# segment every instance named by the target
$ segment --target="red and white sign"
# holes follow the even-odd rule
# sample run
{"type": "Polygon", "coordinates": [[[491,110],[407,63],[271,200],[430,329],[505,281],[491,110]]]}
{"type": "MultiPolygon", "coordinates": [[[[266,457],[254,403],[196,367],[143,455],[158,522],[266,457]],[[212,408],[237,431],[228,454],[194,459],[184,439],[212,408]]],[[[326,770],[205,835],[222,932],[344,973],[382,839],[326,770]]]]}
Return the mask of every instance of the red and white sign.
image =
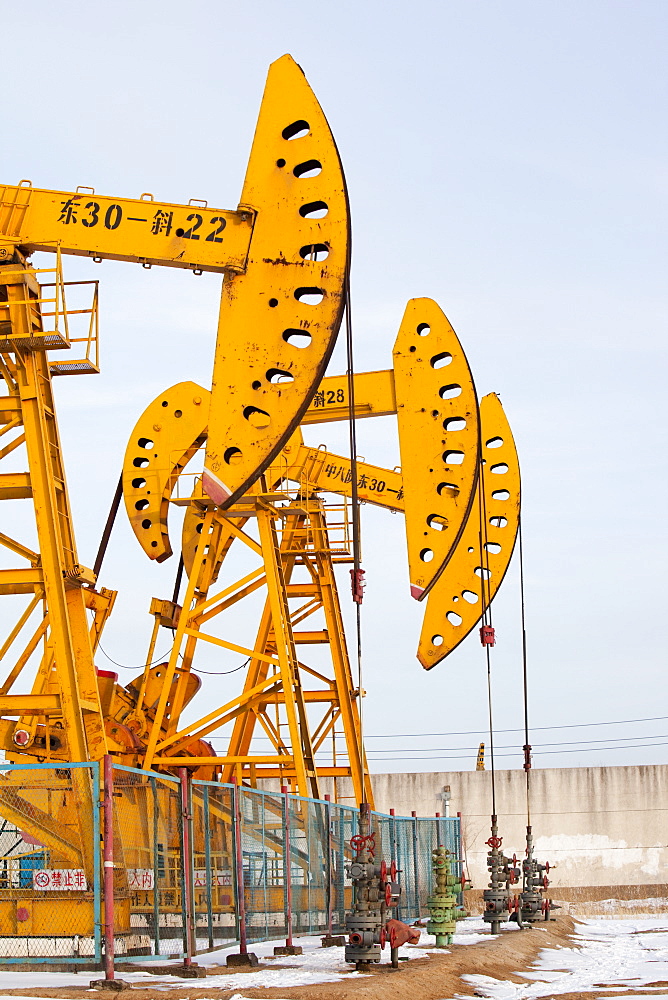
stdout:
{"type": "MultiPolygon", "coordinates": [[[[232,872],[229,870],[212,870],[210,873],[210,885],[221,887],[232,885],[232,872]]],[[[206,887],[206,869],[194,870],[195,881],[194,882],[194,887],[206,887]]]]}
{"type": "Polygon", "coordinates": [[[132,889],[152,890],[154,887],[154,869],[127,869],[128,887],[132,889]]]}
{"type": "Polygon", "coordinates": [[[85,872],[79,869],[39,869],[33,871],[33,889],[43,891],[85,891],[87,887],[85,872]]]}

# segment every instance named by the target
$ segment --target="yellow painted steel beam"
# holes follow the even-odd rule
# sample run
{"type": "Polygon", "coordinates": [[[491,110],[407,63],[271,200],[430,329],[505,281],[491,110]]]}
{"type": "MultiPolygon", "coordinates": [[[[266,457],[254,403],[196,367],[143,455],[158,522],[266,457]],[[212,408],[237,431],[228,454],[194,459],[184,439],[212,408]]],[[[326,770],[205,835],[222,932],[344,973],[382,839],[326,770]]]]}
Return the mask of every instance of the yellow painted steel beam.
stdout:
{"type": "MultiPolygon", "coordinates": [[[[209,392],[194,383],[178,383],[156,398],[143,413],[133,431],[125,454],[122,477],[125,507],[133,532],[147,556],[161,563],[173,553],[167,528],[170,500],[179,476],[206,437],[206,411],[209,392]]],[[[299,429],[290,439],[267,472],[268,481],[276,487],[283,481],[308,482],[309,486],[348,497],[352,496],[352,476],[350,458],[304,445],[299,429]]],[[[404,508],[403,478],[400,471],[387,469],[365,462],[357,462],[358,495],[361,501],[401,512],[404,508]]],[[[191,564],[202,514],[197,502],[188,508],[183,525],[182,548],[187,571],[191,564]]],[[[228,520],[224,528],[258,552],[258,544],[239,527],[228,520]]],[[[245,506],[239,504],[226,510],[227,516],[244,516],[245,506]]],[[[451,505],[456,515],[456,503],[446,496],[441,499],[444,506],[451,505]]],[[[197,490],[192,498],[197,501],[197,490]]]]}
{"type": "MultiPolygon", "coordinates": [[[[170,758],[160,757],[156,758],[155,765],[164,767],[185,766],[200,766],[246,764],[250,758],[241,756],[175,756],[170,758]]],[[[276,755],[272,756],[259,756],[251,758],[254,764],[274,764],[284,762],[287,766],[294,765],[294,758],[290,756],[276,755]]]]}
{"type": "Polygon", "coordinates": [[[30,561],[35,567],[39,561],[39,557],[38,553],[12,538],[0,532],[0,544],[14,553],[30,561]]]}
{"type": "MultiPolygon", "coordinates": [[[[300,484],[308,484],[309,488],[330,492],[348,497],[352,497],[352,475],[350,458],[331,453],[322,448],[315,448],[304,445],[301,439],[301,432],[297,432],[290,440],[268,472],[270,481],[288,480],[300,484]]],[[[401,470],[391,470],[362,461],[357,461],[357,478],[358,496],[361,501],[397,511],[403,510],[405,503],[404,482],[401,470]]]]}
{"type": "Polygon", "coordinates": [[[32,488],[30,482],[30,477],[28,473],[4,473],[0,475],[0,500],[23,499],[28,499],[32,497],[32,488]]]}
{"type": "Polygon", "coordinates": [[[38,189],[26,181],[17,186],[0,186],[0,260],[9,258],[16,245],[26,256],[36,251],[59,251],[72,255],[184,268],[192,270],[235,273],[245,268],[253,227],[253,213],[249,211],[229,211],[198,204],[187,205],[156,202],[151,196],[133,199],[97,195],[93,188],[73,192],[38,189]]]}
{"type": "MultiPolygon", "coordinates": [[[[263,550],[267,580],[267,593],[273,633],[272,643],[275,647],[285,699],[285,709],[291,746],[297,773],[298,794],[319,798],[319,788],[308,717],[305,710],[299,666],[292,630],[286,587],[285,569],[282,560],[272,510],[258,511],[258,528],[263,550]]],[[[256,652],[254,658],[259,658],[256,652]]]]}
{"type": "Polygon", "coordinates": [[[296,644],[321,644],[329,642],[329,636],[327,630],[303,631],[293,631],[293,637],[296,644]]]}
{"type": "MultiPolygon", "coordinates": [[[[356,373],[354,377],[355,415],[356,419],[391,415],[397,413],[394,373],[391,369],[372,372],[356,373]]],[[[349,392],[347,375],[323,377],[301,421],[302,425],[349,420],[349,392]]]]}
{"type": "Polygon", "coordinates": [[[14,396],[0,395],[0,424],[7,424],[15,420],[20,417],[20,401],[14,396]]]}
{"type": "MultiPolygon", "coordinates": [[[[49,624],[48,613],[40,621],[0,688],[0,695],[6,695],[9,691],[28,662],[40,641],[44,636],[49,624]]],[[[24,614],[19,620],[18,627],[10,635],[8,642],[0,651],[0,660],[4,654],[5,648],[9,648],[12,638],[16,638],[29,616],[24,614]]],[[[39,601],[41,596],[37,594],[26,610],[31,612],[39,601]]]]}
{"type": "Polygon", "coordinates": [[[240,203],[257,212],[246,272],[224,281],[214,366],[203,489],[218,504],[229,505],[242,495],[278,453],[300,421],[323,375],[337,336],[343,309],[345,281],[349,266],[350,228],[348,201],[342,166],[329,125],[300,67],[287,55],[270,66],[240,203]]]}
{"type": "MultiPolygon", "coordinates": [[[[257,655],[251,650],[247,648],[212,635],[205,633],[198,629],[193,629],[189,628],[185,630],[185,634],[194,638],[209,642],[245,656],[257,655]]],[[[277,657],[265,656],[262,658],[268,663],[278,665],[277,657]]]]}
{"type": "MultiPolygon", "coordinates": [[[[45,335],[42,321],[40,291],[33,269],[14,263],[0,267],[0,284],[3,290],[3,332],[15,357],[2,367],[5,382],[15,403],[15,416],[23,425],[39,553],[26,549],[19,554],[40,563],[37,569],[10,571],[0,582],[0,592],[39,592],[45,603],[44,627],[48,615],[48,653],[43,657],[30,695],[58,694],[71,760],[100,760],[107,748],[85,606],[81,592],[82,570],[77,557],[48,362],[45,351],[45,335]],[[45,668],[54,659],[59,668],[45,692],[45,668]],[[34,349],[13,349],[13,345],[23,343],[34,349]]],[[[91,807],[89,775],[73,777],[76,802],[81,809],[91,807]]],[[[18,725],[34,733],[34,708],[28,704],[29,711],[18,725]]],[[[22,654],[3,686],[8,687],[18,675],[27,653],[22,654]]],[[[40,748],[25,744],[23,755],[43,755],[40,748]]],[[[92,866],[92,855],[86,848],[87,865],[92,866]]],[[[32,640],[33,648],[40,634],[39,627],[32,640]]],[[[19,549],[3,536],[2,543],[19,549]]]]}
{"type": "MultiPolygon", "coordinates": [[[[34,612],[38,605],[40,600],[40,595],[36,594],[28,604],[2,644],[0,644],[0,662],[14,643],[34,612]]],[[[5,683],[0,688],[0,694],[4,694],[8,692],[9,688],[5,683]]]]}
{"type": "Polygon", "coordinates": [[[221,724],[218,720],[237,708],[244,706],[276,682],[276,676],[270,676],[249,690],[245,691],[238,697],[181,730],[160,741],[156,746],[156,751],[163,754],[168,748],[178,745],[185,744],[186,738],[191,742],[201,737],[201,730],[213,723],[217,726],[221,724]]]}
{"type": "Polygon", "coordinates": [[[393,352],[397,414],[402,472],[405,489],[406,532],[411,596],[418,600],[424,599],[438,578],[459,540],[472,506],[478,475],[479,420],[475,385],[464,351],[447,317],[432,299],[411,299],[406,307],[393,352]]]}
{"type": "Polygon", "coordinates": [[[494,598],[509,566],[517,537],[521,496],[519,460],[511,429],[497,395],[492,393],[482,398],[480,405],[483,469],[472,510],[455,552],[428,598],[418,648],[418,660],[427,669],[431,669],[457,647],[475,627],[482,615],[483,603],[488,606],[494,598]]]}
{"type": "Polygon", "coordinates": [[[0,595],[33,593],[44,588],[44,576],[41,569],[32,567],[30,568],[21,568],[0,570],[0,595]]]}
{"type": "Polygon", "coordinates": [[[349,771],[355,797],[358,802],[367,801],[373,809],[374,797],[362,736],[359,704],[356,695],[345,637],[345,630],[331,557],[324,543],[327,531],[324,510],[321,505],[315,519],[315,528],[321,539],[315,558],[318,570],[317,576],[321,591],[320,595],[328,633],[330,637],[330,647],[339,711],[341,715],[349,760],[349,771]]]}
{"type": "MultiPolygon", "coordinates": [[[[256,779],[259,780],[267,779],[288,778],[295,775],[294,768],[287,767],[278,769],[269,767],[257,768],[256,779]]],[[[320,778],[331,777],[350,778],[350,769],[346,767],[318,766],[318,774],[320,778]]],[[[254,766],[253,764],[246,763],[242,769],[243,777],[249,777],[254,766]]],[[[200,761],[207,761],[211,758],[199,758],[200,761]]]]}
{"type": "Polygon", "coordinates": [[[62,709],[59,695],[53,694],[22,694],[18,695],[0,695],[0,715],[39,716],[62,716],[62,709]]]}
{"type": "MultiPolygon", "coordinates": [[[[310,703],[314,704],[327,703],[336,704],[338,701],[338,696],[334,687],[327,690],[323,690],[303,691],[303,698],[305,703],[310,703]]],[[[278,688],[263,699],[267,704],[278,705],[284,704],[285,698],[282,689],[278,688]]]]}

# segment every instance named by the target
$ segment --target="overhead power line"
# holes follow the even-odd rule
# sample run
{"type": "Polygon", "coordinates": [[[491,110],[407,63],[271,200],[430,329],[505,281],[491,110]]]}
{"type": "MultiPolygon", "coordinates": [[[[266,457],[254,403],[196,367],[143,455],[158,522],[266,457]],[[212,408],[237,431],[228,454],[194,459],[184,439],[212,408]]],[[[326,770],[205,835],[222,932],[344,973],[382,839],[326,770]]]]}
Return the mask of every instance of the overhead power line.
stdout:
{"type": "MultiPolygon", "coordinates": [[[[652,721],[666,721],[667,717],[652,717],[646,718],[617,720],[604,722],[558,725],[552,726],[531,727],[535,731],[540,730],[544,731],[548,730],[597,727],[604,726],[640,723],[652,721]]],[[[455,731],[447,733],[391,734],[386,735],[378,734],[366,734],[364,739],[387,739],[388,735],[392,738],[407,738],[473,735],[485,735],[488,730],[477,730],[475,731],[455,731]]],[[[507,733],[524,732],[523,728],[516,728],[512,729],[495,729],[495,733],[507,733]]]]}
{"type": "MultiPolygon", "coordinates": [[[[639,744],[634,746],[612,747],[577,747],[570,749],[551,750],[532,752],[532,756],[540,756],[550,754],[573,753],[604,752],[618,750],[627,750],[661,746],[668,746],[668,742],[639,744]]],[[[464,755],[443,755],[424,757],[412,757],[408,755],[385,758],[370,758],[374,763],[381,762],[395,762],[412,761],[417,763],[429,760],[471,760],[470,754],[464,755]]],[[[515,757],[522,756],[522,752],[519,748],[513,753],[496,754],[500,757],[515,757]]]]}

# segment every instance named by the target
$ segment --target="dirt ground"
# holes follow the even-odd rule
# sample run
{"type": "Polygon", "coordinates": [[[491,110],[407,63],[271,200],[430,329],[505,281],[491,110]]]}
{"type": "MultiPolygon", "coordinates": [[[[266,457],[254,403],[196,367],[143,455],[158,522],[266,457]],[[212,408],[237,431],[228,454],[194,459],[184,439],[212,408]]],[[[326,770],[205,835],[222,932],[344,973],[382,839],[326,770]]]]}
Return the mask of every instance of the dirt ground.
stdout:
{"type": "MultiPolygon", "coordinates": [[[[241,989],[243,996],[257,1000],[390,1000],[442,1000],[460,995],[477,996],[474,987],[459,978],[466,974],[480,974],[522,983],[521,971],[529,968],[539,952],[544,948],[573,947],[572,933],[575,925],[572,917],[565,914],[549,924],[539,924],[529,931],[502,933],[499,937],[472,945],[453,945],[445,955],[433,950],[429,957],[402,962],[398,971],[392,971],[388,963],[373,967],[371,976],[330,983],[293,987],[241,989]]],[[[184,1000],[215,999],[228,1000],[241,990],[206,989],[203,980],[188,980],[167,990],[157,975],[154,989],[132,985],[133,1000],[169,1000],[169,996],[184,1000]]],[[[92,991],[79,988],[33,988],[23,990],[4,990],[2,996],[27,996],[73,1000],[91,1000],[92,991]]],[[[637,990],[606,988],[606,997],[617,998],[652,995],[651,987],[667,987],[668,983],[656,982],[637,990]]],[[[592,1000],[592,993],[559,994],[559,1000],[592,1000]]],[[[223,967],[209,967],[208,972],[219,976],[228,972],[223,967]]],[[[96,991],[99,997],[128,996],[128,990],[119,994],[96,991]]],[[[279,963],[267,962],[263,967],[276,969],[279,963]]],[[[230,972],[238,976],[241,970],[235,969],[230,972]]],[[[400,953],[407,954],[407,946],[400,953]]],[[[91,980],[100,974],[91,974],[91,980]]]]}

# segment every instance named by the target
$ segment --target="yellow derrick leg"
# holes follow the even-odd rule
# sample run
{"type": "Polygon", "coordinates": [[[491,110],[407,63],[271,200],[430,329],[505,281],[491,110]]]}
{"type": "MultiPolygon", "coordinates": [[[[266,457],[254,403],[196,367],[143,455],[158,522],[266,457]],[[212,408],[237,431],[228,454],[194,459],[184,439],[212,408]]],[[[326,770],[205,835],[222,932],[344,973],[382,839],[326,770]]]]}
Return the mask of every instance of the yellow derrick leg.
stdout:
{"type": "MultiPolygon", "coordinates": [[[[3,747],[13,762],[37,757],[65,761],[99,760],[108,749],[100,705],[83,584],[92,580],[90,573],[78,563],[52,391],[47,349],[62,343],[62,337],[46,332],[42,324],[42,292],[33,270],[18,262],[0,268],[0,335],[7,409],[11,412],[8,436],[16,432],[5,455],[25,443],[28,471],[22,475],[26,485],[21,498],[32,503],[38,544],[36,553],[10,539],[9,548],[31,562],[31,580],[23,569],[5,571],[3,593],[34,593],[32,608],[37,612],[36,598],[43,598],[42,622],[35,627],[22,655],[11,665],[1,688],[6,703],[2,710],[20,717],[17,723],[2,724],[3,747]],[[45,643],[42,660],[29,693],[6,693],[20,687],[21,673],[27,667],[41,640],[45,643]]],[[[90,817],[93,809],[90,775],[83,769],[72,770],[72,793],[74,814],[90,817]]],[[[92,879],[94,845],[87,830],[82,829],[81,843],[68,846],[67,857],[74,851],[92,879]]],[[[10,636],[17,641],[29,618],[24,613],[10,636]]],[[[43,831],[46,838],[54,836],[45,818],[43,831]]],[[[21,809],[19,798],[12,808],[21,809]]]]}

